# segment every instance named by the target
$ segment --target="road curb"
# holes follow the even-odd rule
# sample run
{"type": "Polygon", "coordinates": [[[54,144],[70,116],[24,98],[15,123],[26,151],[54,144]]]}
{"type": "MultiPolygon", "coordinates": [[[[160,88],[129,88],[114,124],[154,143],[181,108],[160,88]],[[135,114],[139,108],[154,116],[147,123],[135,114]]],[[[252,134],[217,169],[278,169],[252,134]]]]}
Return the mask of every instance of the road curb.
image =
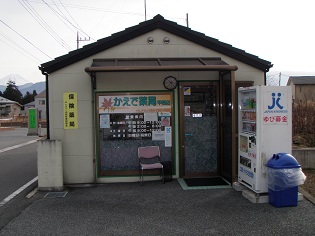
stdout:
{"type": "Polygon", "coordinates": [[[299,185],[299,192],[309,201],[313,204],[315,205],[315,198],[306,191],[301,187],[299,185]]]}
{"type": "Polygon", "coordinates": [[[8,131],[16,129],[13,127],[0,127],[0,131],[8,131]]]}

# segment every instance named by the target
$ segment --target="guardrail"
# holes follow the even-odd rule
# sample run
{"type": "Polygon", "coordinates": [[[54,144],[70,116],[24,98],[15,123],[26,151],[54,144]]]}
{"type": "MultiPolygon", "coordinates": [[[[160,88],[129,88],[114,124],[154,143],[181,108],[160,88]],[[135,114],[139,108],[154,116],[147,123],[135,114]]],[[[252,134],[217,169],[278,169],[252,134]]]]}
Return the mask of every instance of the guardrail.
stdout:
{"type": "Polygon", "coordinates": [[[4,121],[13,120],[13,118],[0,118],[0,121],[4,121]]]}

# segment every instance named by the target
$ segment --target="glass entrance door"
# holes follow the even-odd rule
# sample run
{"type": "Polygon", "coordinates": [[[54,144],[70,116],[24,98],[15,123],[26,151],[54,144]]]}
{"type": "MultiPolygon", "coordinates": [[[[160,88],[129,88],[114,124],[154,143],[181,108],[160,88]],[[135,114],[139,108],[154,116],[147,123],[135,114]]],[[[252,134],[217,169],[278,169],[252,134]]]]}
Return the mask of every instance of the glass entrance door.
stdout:
{"type": "Polygon", "coordinates": [[[217,175],[218,169],[218,121],[218,86],[217,82],[209,82],[207,83],[182,83],[180,87],[181,111],[181,141],[181,177],[200,177],[217,175]]]}

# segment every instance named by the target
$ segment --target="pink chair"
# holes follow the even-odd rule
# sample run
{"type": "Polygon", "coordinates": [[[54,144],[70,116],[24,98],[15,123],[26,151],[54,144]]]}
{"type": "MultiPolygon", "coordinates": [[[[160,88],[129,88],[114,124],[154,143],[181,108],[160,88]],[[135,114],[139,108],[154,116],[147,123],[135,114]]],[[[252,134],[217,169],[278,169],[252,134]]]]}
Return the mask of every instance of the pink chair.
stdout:
{"type": "Polygon", "coordinates": [[[139,147],[138,150],[138,154],[140,169],[140,184],[143,185],[143,171],[145,170],[160,169],[161,171],[162,181],[164,184],[164,173],[163,166],[160,162],[160,150],[158,146],[148,146],[144,147],[139,147]]]}

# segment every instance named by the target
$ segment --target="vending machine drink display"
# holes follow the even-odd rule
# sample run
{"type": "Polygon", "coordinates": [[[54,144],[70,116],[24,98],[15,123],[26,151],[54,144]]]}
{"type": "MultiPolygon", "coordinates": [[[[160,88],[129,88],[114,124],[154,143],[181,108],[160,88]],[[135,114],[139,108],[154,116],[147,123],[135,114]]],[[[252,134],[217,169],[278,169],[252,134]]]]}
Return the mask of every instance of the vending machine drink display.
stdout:
{"type": "Polygon", "coordinates": [[[268,183],[266,169],[266,164],[271,157],[276,153],[291,153],[292,149],[292,96],[291,88],[286,86],[252,86],[254,87],[239,88],[238,93],[238,106],[239,110],[238,115],[239,148],[238,163],[238,181],[252,190],[257,193],[268,193],[268,183]]]}

